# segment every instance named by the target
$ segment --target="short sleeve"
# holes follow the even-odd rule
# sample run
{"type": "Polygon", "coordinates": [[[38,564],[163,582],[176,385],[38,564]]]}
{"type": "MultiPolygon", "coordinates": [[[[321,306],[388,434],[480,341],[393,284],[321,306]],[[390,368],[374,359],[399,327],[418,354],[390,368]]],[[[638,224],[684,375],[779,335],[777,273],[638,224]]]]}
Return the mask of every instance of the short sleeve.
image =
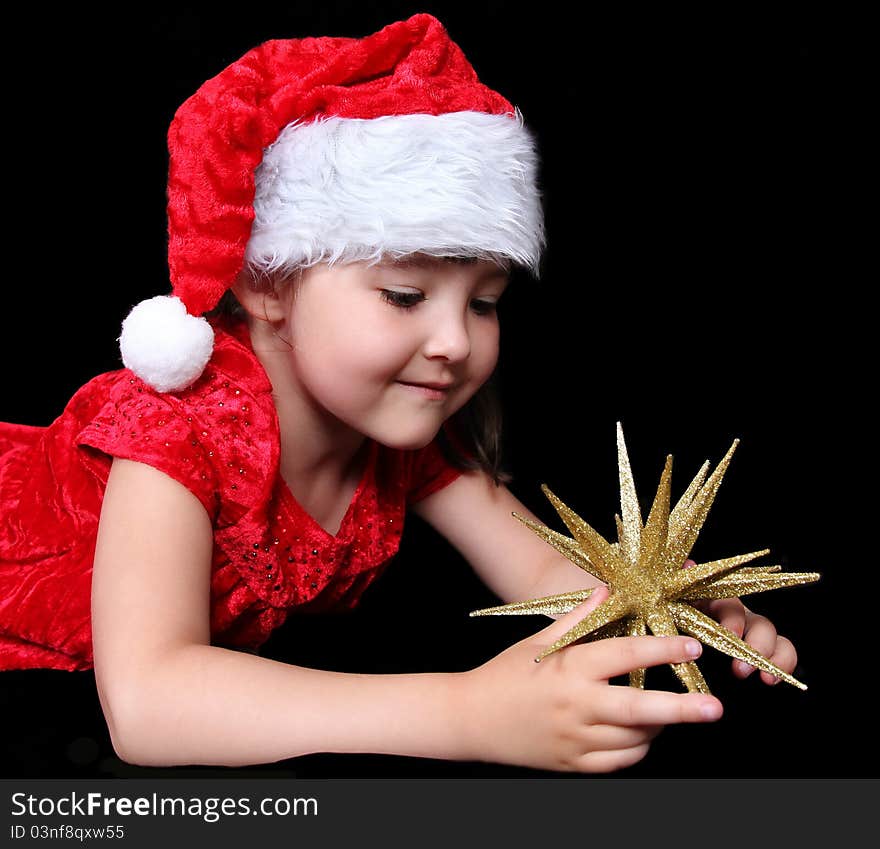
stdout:
{"type": "Polygon", "coordinates": [[[444,456],[436,439],[425,447],[415,452],[412,461],[407,490],[407,504],[411,505],[438,491],[454,481],[462,474],[462,470],[452,465],[444,456]]]}
{"type": "Polygon", "coordinates": [[[155,393],[139,380],[124,377],[112,389],[106,402],[76,436],[77,446],[96,449],[112,457],[140,462],[157,469],[180,483],[197,497],[213,520],[218,513],[217,485],[213,465],[199,436],[198,425],[176,398],[155,393]]]}

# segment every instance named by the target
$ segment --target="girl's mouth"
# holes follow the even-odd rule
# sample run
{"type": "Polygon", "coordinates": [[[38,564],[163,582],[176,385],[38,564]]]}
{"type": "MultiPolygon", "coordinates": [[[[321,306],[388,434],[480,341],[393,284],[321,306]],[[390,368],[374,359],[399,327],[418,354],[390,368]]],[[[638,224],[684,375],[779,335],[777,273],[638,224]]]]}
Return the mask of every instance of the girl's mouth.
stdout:
{"type": "Polygon", "coordinates": [[[401,381],[396,381],[404,388],[417,393],[431,400],[443,400],[448,394],[453,384],[420,384],[401,381]]]}

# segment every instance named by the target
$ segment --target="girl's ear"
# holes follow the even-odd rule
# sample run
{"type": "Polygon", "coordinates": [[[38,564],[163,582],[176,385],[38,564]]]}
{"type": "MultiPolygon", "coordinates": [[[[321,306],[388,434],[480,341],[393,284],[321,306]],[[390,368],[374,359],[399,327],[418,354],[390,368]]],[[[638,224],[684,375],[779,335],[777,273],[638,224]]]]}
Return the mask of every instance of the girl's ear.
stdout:
{"type": "Polygon", "coordinates": [[[260,289],[254,288],[251,278],[245,274],[241,274],[230,288],[241,306],[253,319],[272,322],[279,322],[287,319],[288,295],[288,286],[275,287],[268,285],[260,289]]]}

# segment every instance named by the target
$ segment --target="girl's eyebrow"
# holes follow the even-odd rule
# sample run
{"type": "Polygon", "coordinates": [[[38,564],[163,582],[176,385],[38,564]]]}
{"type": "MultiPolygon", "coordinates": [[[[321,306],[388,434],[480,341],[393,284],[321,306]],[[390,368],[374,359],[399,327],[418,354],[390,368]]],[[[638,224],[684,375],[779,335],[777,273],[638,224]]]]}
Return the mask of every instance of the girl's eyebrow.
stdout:
{"type": "MultiPolygon", "coordinates": [[[[404,269],[416,268],[420,269],[431,268],[445,264],[470,265],[475,264],[479,261],[477,257],[438,257],[427,255],[412,255],[396,259],[387,259],[380,261],[379,265],[389,268],[404,269]]],[[[484,273],[480,278],[486,278],[498,276],[506,276],[510,273],[501,266],[495,266],[484,273]]]]}
{"type": "Polygon", "coordinates": [[[438,257],[427,255],[411,255],[397,259],[387,259],[380,262],[381,265],[399,268],[430,268],[442,263],[467,264],[474,264],[478,261],[476,257],[438,257]]]}

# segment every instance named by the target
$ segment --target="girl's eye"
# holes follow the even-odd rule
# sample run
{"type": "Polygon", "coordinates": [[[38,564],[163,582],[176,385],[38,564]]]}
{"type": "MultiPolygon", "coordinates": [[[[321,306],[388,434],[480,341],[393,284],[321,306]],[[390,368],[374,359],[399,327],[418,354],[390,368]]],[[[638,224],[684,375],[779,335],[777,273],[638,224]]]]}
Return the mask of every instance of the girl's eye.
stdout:
{"type": "Polygon", "coordinates": [[[392,305],[404,309],[410,309],[425,298],[421,292],[404,292],[382,289],[380,293],[383,300],[392,305]]]}
{"type": "Polygon", "coordinates": [[[473,300],[471,303],[471,308],[477,315],[484,316],[492,315],[496,312],[497,302],[484,300],[473,300]]]}

